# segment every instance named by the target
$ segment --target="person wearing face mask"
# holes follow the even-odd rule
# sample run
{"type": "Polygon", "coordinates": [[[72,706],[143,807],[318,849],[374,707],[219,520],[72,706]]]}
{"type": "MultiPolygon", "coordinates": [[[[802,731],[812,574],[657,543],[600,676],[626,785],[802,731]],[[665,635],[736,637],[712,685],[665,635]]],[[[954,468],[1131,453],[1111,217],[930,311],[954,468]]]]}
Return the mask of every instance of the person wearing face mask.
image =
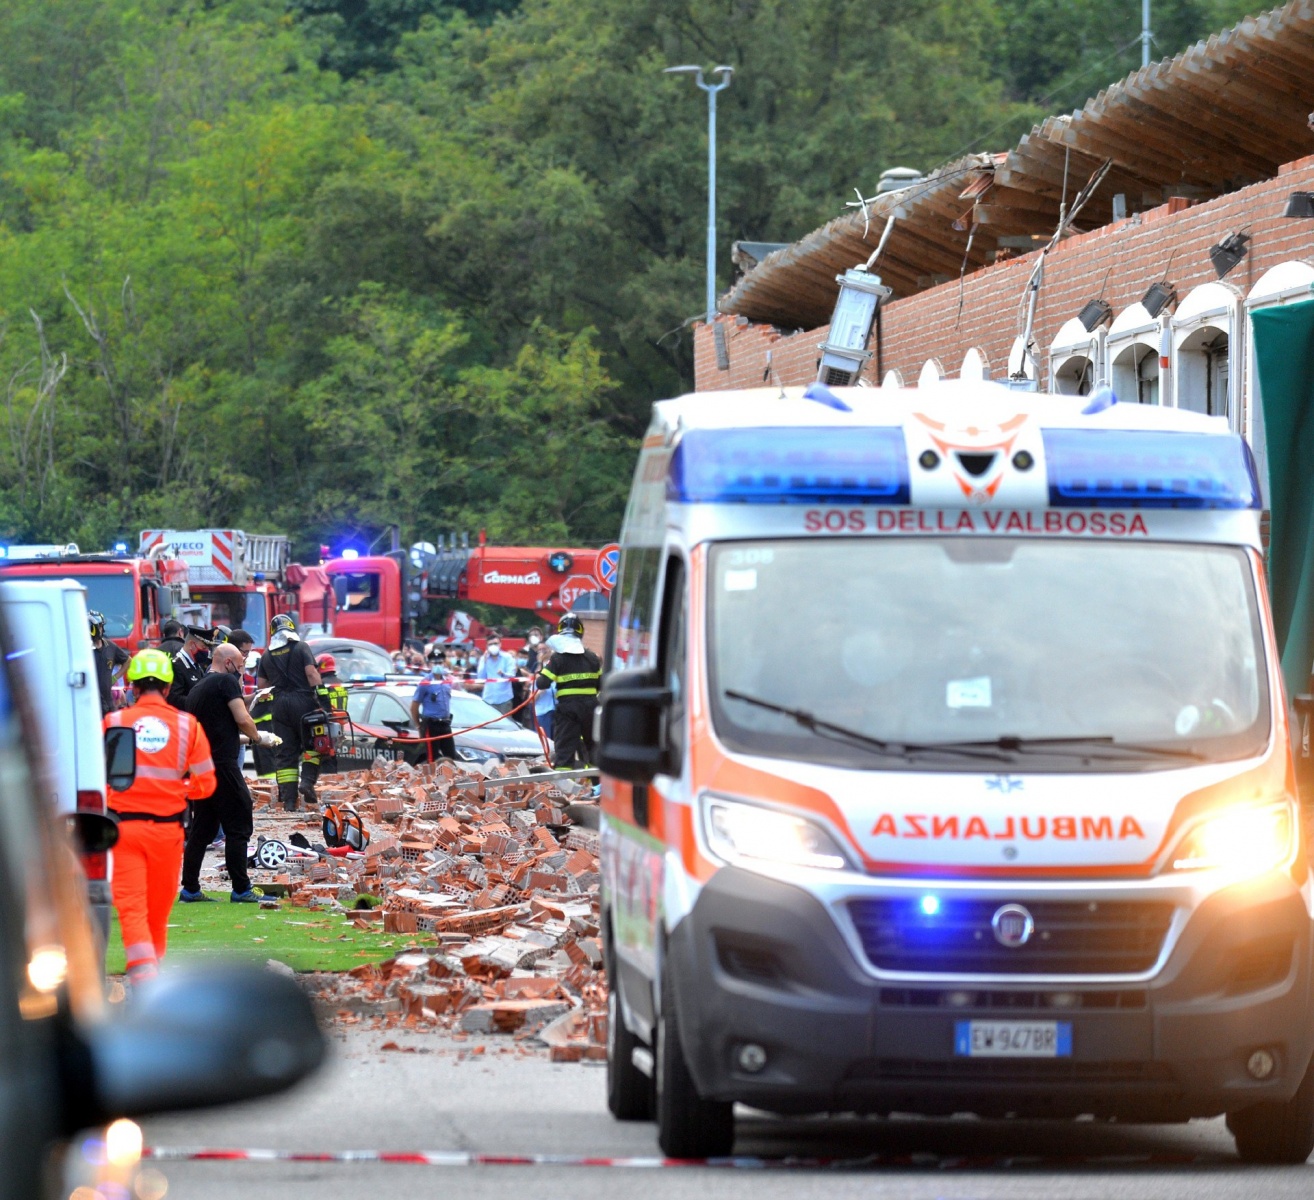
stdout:
{"type": "Polygon", "coordinates": [[[502,650],[500,638],[493,634],[487,641],[485,654],[480,657],[474,676],[474,686],[481,687],[485,701],[504,715],[514,707],[513,692],[513,681],[518,673],[515,658],[502,650]]]}
{"type": "Polygon", "coordinates": [[[234,903],[256,903],[258,899],[251,887],[247,867],[248,843],[253,831],[252,800],[237,759],[240,752],[239,734],[263,746],[273,745],[273,734],[258,732],[245,703],[241,683],[244,662],[242,653],[233,645],[221,644],[214,651],[209,672],[192,688],[186,699],[187,710],[196,718],[210,743],[216,778],[216,789],[208,801],[196,806],[184,850],[180,900],[186,904],[209,900],[200,889],[199,873],[207,848],[221,827],[225,835],[224,852],[232,890],[230,900],[234,903]]]}

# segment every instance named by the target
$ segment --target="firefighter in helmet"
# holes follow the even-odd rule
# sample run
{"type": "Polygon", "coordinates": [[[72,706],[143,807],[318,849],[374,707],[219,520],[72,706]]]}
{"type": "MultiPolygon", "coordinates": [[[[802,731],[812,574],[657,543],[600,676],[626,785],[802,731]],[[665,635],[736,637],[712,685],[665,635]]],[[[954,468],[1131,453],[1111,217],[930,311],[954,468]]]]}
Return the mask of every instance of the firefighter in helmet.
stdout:
{"type": "Polygon", "coordinates": [[[570,612],[560,619],[557,635],[548,641],[554,653],[537,677],[537,687],[543,691],[555,685],[557,702],[555,711],[553,767],[563,769],[589,765],[593,755],[592,724],[601,678],[601,663],[597,654],[585,648],[582,639],[584,628],[581,618],[570,612]]]}
{"type": "MultiPolygon", "coordinates": [[[[330,714],[343,712],[346,708],[347,692],[336,674],[336,662],[333,656],[326,653],[316,658],[316,666],[322,682],[316,691],[319,707],[330,714]]],[[[314,806],[317,802],[315,787],[321,772],[333,773],[337,770],[336,747],[333,758],[327,758],[308,745],[303,754],[301,773],[301,791],[308,805],[314,806]]]]}
{"type": "Polygon", "coordinates": [[[189,801],[202,801],[216,790],[216,775],[208,740],[198,721],[190,714],[171,706],[165,698],[173,679],[173,666],[167,654],[150,648],[133,655],[126,674],[138,696],[136,704],[105,715],[103,728],[129,727],[136,732],[136,779],[126,791],[110,793],[109,804],[120,823],[120,836],[114,851],[113,900],[119,916],[129,980],[135,984],[154,977],[166,948],[169,915],[177,895],[184,848],[184,815],[189,801]]]}
{"type": "Polygon", "coordinates": [[[113,689],[116,679],[121,678],[124,669],[131,659],[129,653],[106,636],[106,619],[98,610],[90,610],[88,614],[91,639],[97,670],[97,676],[102,716],[114,709],[113,689]]]}
{"type": "MultiPolygon", "coordinates": [[[[320,707],[317,691],[322,684],[313,653],[301,640],[292,617],[278,613],[271,622],[269,647],[261,657],[257,671],[257,688],[273,688],[272,732],[283,740],[275,749],[275,775],[280,803],[287,812],[296,811],[299,804],[298,774],[303,752],[303,718],[320,707]]],[[[300,784],[300,796],[306,796],[308,805],[314,805],[314,777],[300,784]]]]}

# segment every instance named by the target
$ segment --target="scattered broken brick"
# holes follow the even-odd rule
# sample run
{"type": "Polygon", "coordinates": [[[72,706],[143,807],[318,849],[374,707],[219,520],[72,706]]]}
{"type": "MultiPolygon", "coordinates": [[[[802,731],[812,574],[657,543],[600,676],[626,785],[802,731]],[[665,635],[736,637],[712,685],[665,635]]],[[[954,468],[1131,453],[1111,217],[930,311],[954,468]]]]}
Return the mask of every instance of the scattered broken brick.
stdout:
{"type": "MultiPolygon", "coordinates": [[[[607,999],[598,916],[598,833],[571,823],[565,806],[587,796],[587,786],[515,765],[478,766],[442,760],[430,765],[378,761],[367,771],[325,776],[319,787],[322,803],[354,805],[371,837],[365,854],[292,859],[275,873],[251,872],[256,885],[279,883],[293,906],[340,914],[346,928],[382,929],[405,940],[394,959],[319,978],[318,1008],[344,1024],[371,1018],[387,1028],[446,1028],[456,1037],[498,1035],[523,1045],[547,1045],[553,1062],[575,1062],[605,1056],[607,999]],[[370,907],[355,908],[356,896],[371,896],[370,907]]],[[[313,846],[323,840],[317,815],[281,812],[270,785],[252,782],[259,832],[285,841],[300,831],[313,846]]]]}

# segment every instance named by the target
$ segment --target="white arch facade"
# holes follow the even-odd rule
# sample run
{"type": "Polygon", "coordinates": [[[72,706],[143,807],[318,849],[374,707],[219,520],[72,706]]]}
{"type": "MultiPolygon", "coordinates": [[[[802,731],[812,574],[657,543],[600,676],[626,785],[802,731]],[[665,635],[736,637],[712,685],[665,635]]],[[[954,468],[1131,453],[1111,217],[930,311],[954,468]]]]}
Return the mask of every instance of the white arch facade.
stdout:
{"type": "Polygon", "coordinates": [[[1049,348],[1049,389],[1051,393],[1069,395],[1088,395],[1105,379],[1105,351],[1106,329],[1102,326],[1088,332],[1079,319],[1074,317],[1068,320],[1057,333],[1049,348]]]}
{"type": "Polygon", "coordinates": [[[1037,390],[1038,366],[1033,346],[1028,343],[1024,335],[1019,334],[1012,343],[1008,358],[1006,383],[1016,390],[1033,391],[1037,390]]]}
{"type": "Polygon", "coordinates": [[[1107,377],[1119,401],[1129,403],[1154,404],[1171,404],[1171,378],[1162,368],[1161,361],[1167,342],[1168,315],[1152,317],[1140,302],[1136,302],[1117,315],[1108,331],[1105,342],[1105,360],[1107,364],[1107,377]]]}
{"type": "Polygon", "coordinates": [[[989,364],[984,353],[979,347],[970,347],[964,356],[959,373],[961,379],[981,381],[990,379],[989,364]]]}
{"type": "MultiPolygon", "coordinates": [[[[1314,299],[1314,265],[1304,260],[1289,260],[1272,267],[1262,275],[1245,298],[1244,304],[1247,315],[1261,308],[1314,299]]],[[[1250,325],[1246,320],[1245,373],[1241,430],[1254,452],[1265,508],[1269,502],[1267,458],[1262,409],[1250,325]]]]}
{"type": "Polygon", "coordinates": [[[1236,431],[1241,429],[1242,355],[1243,342],[1241,314],[1243,302],[1239,290],[1222,281],[1203,284],[1193,289],[1181,302],[1171,319],[1173,389],[1176,406],[1208,415],[1225,417],[1236,431]]]}
{"type": "Polygon", "coordinates": [[[897,369],[892,368],[886,371],[880,385],[881,389],[898,390],[904,388],[905,385],[902,373],[897,369]]]}
{"type": "Polygon", "coordinates": [[[942,364],[938,358],[933,357],[926,360],[919,374],[917,385],[919,387],[936,384],[945,378],[945,374],[942,364]]]}

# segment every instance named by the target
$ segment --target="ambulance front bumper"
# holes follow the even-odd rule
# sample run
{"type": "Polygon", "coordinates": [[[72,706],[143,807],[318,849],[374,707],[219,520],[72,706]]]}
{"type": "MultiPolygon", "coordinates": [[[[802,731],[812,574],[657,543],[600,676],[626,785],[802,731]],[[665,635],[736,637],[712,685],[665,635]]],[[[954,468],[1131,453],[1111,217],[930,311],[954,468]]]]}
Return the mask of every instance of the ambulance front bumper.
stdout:
{"type": "MultiPolygon", "coordinates": [[[[1289,875],[1277,874],[1200,897],[1158,889],[1149,895],[1173,905],[1160,945],[1148,947],[1142,970],[1112,974],[1068,959],[1061,974],[1011,976],[977,971],[888,970],[873,961],[891,951],[851,917],[873,903],[907,899],[910,891],[896,881],[865,880],[827,896],[735,867],[723,867],[703,888],[694,907],[672,932],[668,956],[674,976],[678,1021],[691,1072],[702,1095],[779,1112],[977,1112],[983,1115],[1068,1116],[1084,1113],[1148,1120],[1207,1116],[1292,1097],[1314,1050],[1314,1020],[1311,1016],[1311,920],[1304,896],[1289,875]],[[976,1057],[962,1053],[963,1023],[1001,1020],[1067,1024],[1067,1054],[1044,1058],[976,1057]],[[1266,1079],[1254,1078],[1253,1056],[1263,1049],[1276,1064],[1266,1079]],[[765,1066],[751,1071],[760,1055],[740,1055],[747,1044],[765,1049],[765,1066]]],[[[1088,893],[1102,906],[1147,901],[1145,885],[1100,889],[1050,885],[1050,895],[1079,910],[1088,893]]],[[[990,908],[1022,899],[1036,905],[1036,886],[992,881],[959,896],[990,908]]],[[[1112,959],[1094,957],[1091,966],[1105,969],[1112,959]]],[[[952,967],[952,954],[936,966],[952,967]]]]}

